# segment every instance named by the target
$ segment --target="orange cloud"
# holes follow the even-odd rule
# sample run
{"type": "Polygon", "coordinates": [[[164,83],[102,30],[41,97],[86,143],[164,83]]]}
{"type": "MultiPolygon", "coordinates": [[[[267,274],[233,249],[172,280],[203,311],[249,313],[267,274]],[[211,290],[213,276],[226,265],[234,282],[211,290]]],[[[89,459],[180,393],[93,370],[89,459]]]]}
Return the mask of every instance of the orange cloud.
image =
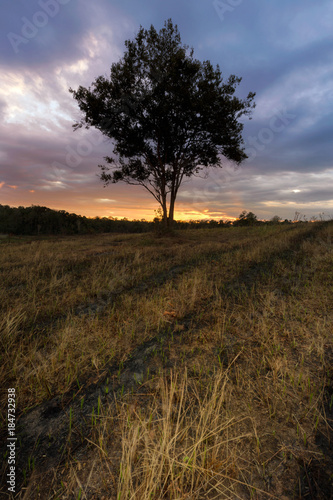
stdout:
{"type": "Polygon", "coordinates": [[[8,185],[9,188],[13,189],[17,189],[18,186],[14,185],[8,185]]]}
{"type": "Polygon", "coordinates": [[[0,189],[4,186],[5,182],[0,182],[0,189]]]}

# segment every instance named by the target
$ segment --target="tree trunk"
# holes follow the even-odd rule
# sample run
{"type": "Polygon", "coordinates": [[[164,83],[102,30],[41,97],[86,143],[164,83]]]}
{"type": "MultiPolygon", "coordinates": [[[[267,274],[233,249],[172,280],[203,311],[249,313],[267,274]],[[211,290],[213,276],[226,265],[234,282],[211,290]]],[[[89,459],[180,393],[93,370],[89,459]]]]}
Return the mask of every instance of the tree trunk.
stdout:
{"type": "Polygon", "coordinates": [[[174,220],[174,209],[175,205],[176,193],[171,193],[170,203],[168,221],[168,227],[171,228],[172,228],[174,220]]]}
{"type": "Polygon", "coordinates": [[[167,207],[166,195],[163,195],[162,200],[163,219],[163,223],[166,228],[168,226],[168,222],[167,207]]]}

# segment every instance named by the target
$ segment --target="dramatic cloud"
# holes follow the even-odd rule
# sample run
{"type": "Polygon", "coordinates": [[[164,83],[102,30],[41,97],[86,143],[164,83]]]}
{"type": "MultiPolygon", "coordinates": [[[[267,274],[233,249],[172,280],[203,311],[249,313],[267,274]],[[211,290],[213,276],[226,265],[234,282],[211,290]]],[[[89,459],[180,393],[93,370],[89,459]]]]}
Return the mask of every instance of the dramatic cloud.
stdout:
{"type": "Polygon", "coordinates": [[[72,125],[80,116],[76,103],[68,91],[69,87],[88,86],[99,74],[108,75],[110,66],[123,55],[125,39],[132,39],[141,25],[148,28],[152,23],[158,30],[169,16],[179,27],[183,41],[194,48],[196,57],[220,65],[224,75],[235,74],[243,77],[238,94],[244,98],[249,91],[257,91],[256,106],[252,121],[244,121],[244,140],[249,159],[237,171],[227,161],[223,169],[215,169],[184,184],[179,194],[176,217],[193,218],[222,218],[235,217],[244,209],[251,210],[264,219],[276,215],[291,218],[296,210],[310,216],[323,212],[333,213],[333,168],[332,151],[333,109],[333,38],[331,33],[333,22],[333,4],[329,1],[315,2],[308,0],[283,0],[240,2],[196,0],[190,3],[180,0],[167,2],[122,0],[91,2],[87,0],[3,0],[0,28],[1,35],[0,74],[0,203],[14,205],[39,204],[92,216],[97,215],[153,218],[158,207],[150,195],[139,188],[118,184],[104,189],[99,179],[97,165],[103,163],[103,157],[112,151],[112,144],[94,129],[73,132],[72,125]]]}

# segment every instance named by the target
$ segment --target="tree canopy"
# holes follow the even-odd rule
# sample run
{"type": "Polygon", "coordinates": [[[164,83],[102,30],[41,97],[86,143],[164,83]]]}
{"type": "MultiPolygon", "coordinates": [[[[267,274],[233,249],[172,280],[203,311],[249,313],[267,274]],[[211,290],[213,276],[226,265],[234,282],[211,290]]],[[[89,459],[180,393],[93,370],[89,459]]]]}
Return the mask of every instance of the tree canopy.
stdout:
{"type": "Polygon", "coordinates": [[[234,226],[242,226],[255,225],[258,221],[257,217],[252,211],[248,212],[245,210],[243,210],[236,221],[232,222],[234,226]]]}
{"type": "Polygon", "coordinates": [[[193,50],[183,44],[177,27],[170,18],[158,33],[152,25],[148,31],[141,26],[135,39],[125,41],[126,50],[122,59],[111,66],[110,78],[99,75],[89,88],[80,87],[76,90],[70,89],[83,115],[82,119],[73,125],[75,130],[84,126],[96,128],[114,142],[113,157],[105,157],[107,165],[98,165],[101,169],[100,179],[106,184],[120,181],[142,186],[152,194],[161,207],[165,224],[172,225],[176,197],[184,177],[190,177],[206,167],[221,167],[223,157],[240,164],[247,156],[243,148],[241,115],[250,115],[254,106],[254,93],[250,92],[246,99],[237,98],[234,93],[242,78],[232,75],[225,81],[219,67],[214,68],[209,61],[200,62],[193,57],[193,50]]]}

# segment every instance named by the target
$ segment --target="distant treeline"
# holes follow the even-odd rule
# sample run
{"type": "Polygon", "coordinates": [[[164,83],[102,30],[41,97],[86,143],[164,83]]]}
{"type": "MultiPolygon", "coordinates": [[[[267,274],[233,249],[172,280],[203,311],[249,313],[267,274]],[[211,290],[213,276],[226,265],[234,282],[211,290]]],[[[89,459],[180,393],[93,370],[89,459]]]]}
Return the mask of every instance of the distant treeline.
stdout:
{"type": "MultiPolygon", "coordinates": [[[[62,235],[105,233],[112,232],[139,233],[152,231],[159,227],[161,222],[157,216],[154,221],[118,219],[110,217],[102,217],[89,218],[61,210],[54,210],[46,207],[33,205],[29,207],[11,207],[7,205],[0,205],[0,233],[4,234],[23,235],[51,235],[64,234],[62,235]]],[[[175,221],[174,225],[175,229],[205,228],[226,227],[244,225],[253,225],[262,224],[253,213],[244,211],[242,212],[237,220],[233,222],[220,220],[192,221],[187,222],[181,221],[175,221]]],[[[268,223],[279,222],[278,217],[276,220],[268,223]]]]}

